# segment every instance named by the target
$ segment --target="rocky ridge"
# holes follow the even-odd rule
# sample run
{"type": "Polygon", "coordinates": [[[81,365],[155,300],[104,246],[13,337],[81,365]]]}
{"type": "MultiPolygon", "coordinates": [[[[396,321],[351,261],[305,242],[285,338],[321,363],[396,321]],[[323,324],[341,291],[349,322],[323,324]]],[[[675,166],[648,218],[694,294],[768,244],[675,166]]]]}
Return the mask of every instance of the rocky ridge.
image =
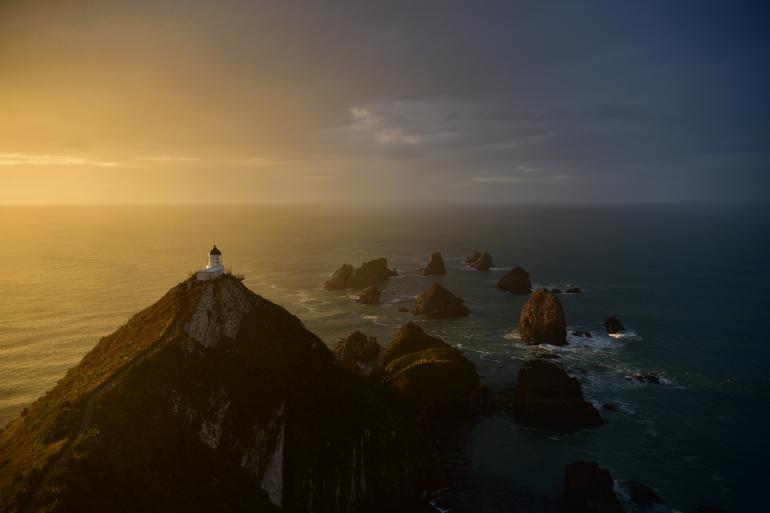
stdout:
{"type": "Polygon", "coordinates": [[[420,501],[421,492],[436,472],[435,455],[396,400],[336,364],[333,353],[295,317],[282,308],[257,295],[232,276],[206,282],[184,281],[97,345],[60,383],[0,433],[0,509],[4,512],[98,512],[109,502],[111,511],[275,511],[391,511],[420,501]]]}

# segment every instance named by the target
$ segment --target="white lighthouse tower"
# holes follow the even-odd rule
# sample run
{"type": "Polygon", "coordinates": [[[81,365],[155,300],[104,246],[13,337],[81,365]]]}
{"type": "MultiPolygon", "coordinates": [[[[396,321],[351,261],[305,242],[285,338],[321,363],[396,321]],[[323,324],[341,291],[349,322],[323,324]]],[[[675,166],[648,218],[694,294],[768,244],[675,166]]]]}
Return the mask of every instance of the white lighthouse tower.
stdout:
{"type": "Polygon", "coordinates": [[[220,276],[224,273],[224,268],[222,264],[222,254],[215,244],[209,254],[207,267],[201,269],[196,272],[196,280],[203,281],[214,279],[220,276]]]}

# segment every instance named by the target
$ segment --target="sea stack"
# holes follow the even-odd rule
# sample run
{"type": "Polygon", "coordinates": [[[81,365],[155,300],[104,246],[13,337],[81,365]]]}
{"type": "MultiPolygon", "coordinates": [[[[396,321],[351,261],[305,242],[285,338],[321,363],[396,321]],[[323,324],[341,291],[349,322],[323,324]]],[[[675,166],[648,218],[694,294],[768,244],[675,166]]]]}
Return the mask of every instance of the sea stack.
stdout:
{"type": "Polygon", "coordinates": [[[531,291],[531,282],[529,273],[521,267],[515,267],[498,280],[497,288],[503,290],[516,294],[529,294],[531,291]]]}
{"type": "Polygon", "coordinates": [[[623,509],[615,493],[613,480],[609,470],[601,468],[596,462],[578,461],[565,466],[564,489],[559,504],[561,510],[565,513],[623,513],[623,509]]]}
{"type": "Polygon", "coordinates": [[[416,298],[415,306],[411,312],[416,315],[424,315],[430,318],[446,318],[468,316],[469,310],[462,299],[456,296],[438,283],[434,283],[416,298]]]}
{"type": "Polygon", "coordinates": [[[469,265],[478,260],[482,255],[478,250],[474,250],[474,253],[464,259],[464,264],[469,265]]]}
{"type": "Polygon", "coordinates": [[[357,303],[365,305],[378,305],[380,302],[382,291],[373,285],[371,285],[364,290],[357,298],[357,303]]]}
{"type": "Polygon", "coordinates": [[[329,279],[324,285],[324,290],[339,290],[347,288],[351,286],[352,278],[354,271],[353,265],[347,264],[343,264],[331,275],[329,279]]]}
{"type": "Polygon", "coordinates": [[[431,430],[431,426],[437,418],[448,420],[476,411],[480,405],[480,380],[473,363],[463,356],[461,352],[439,338],[428,335],[415,322],[410,322],[401,327],[397,335],[384,351],[374,375],[385,384],[399,392],[416,411],[421,424],[431,430]]]}
{"type": "Polygon", "coordinates": [[[429,258],[427,266],[423,269],[422,276],[445,275],[446,273],[445,264],[441,254],[438,252],[433,252],[429,258]]]}
{"type": "Polygon", "coordinates": [[[365,262],[355,270],[351,264],[344,264],[334,272],[324,286],[325,290],[340,290],[350,288],[363,288],[373,285],[378,286],[383,284],[391,277],[399,275],[396,271],[388,269],[387,264],[387,259],[383,258],[380,258],[365,262]]]}
{"type": "Polygon", "coordinates": [[[601,424],[602,420],[596,408],[589,402],[584,400],[580,383],[577,378],[571,377],[558,365],[542,359],[535,359],[527,362],[518,374],[513,403],[513,411],[515,419],[528,423],[552,427],[573,429],[601,424]]]}
{"type": "Polygon", "coordinates": [[[522,341],[530,345],[539,344],[548,344],[560,346],[566,345],[566,321],[562,305],[559,299],[544,289],[537,289],[522,307],[519,323],[519,329],[522,341]]]}
{"type": "Polygon", "coordinates": [[[472,268],[479,271],[489,271],[494,264],[492,258],[490,254],[486,252],[478,256],[479,257],[467,264],[472,268]]]}
{"type": "Polygon", "coordinates": [[[625,328],[617,317],[612,316],[606,319],[604,323],[605,328],[608,334],[617,334],[625,332],[625,328]]]}
{"type": "Polygon", "coordinates": [[[345,367],[356,372],[368,373],[380,354],[380,347],[375,337],[369,336],[359,331],[355,331],[345,338],[339,340],[336,344],[334,349],[334,353],[338,361],[345,367]]]}

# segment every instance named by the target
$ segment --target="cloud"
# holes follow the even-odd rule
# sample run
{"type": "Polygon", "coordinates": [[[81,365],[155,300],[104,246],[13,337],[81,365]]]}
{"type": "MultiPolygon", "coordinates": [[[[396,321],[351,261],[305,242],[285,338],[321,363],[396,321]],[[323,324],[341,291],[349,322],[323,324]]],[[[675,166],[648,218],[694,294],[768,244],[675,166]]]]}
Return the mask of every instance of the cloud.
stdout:
{"type": "Polygon", "coordinates": [[[520,174],[496,175],[492,175],[488,176],[482,175],[470,177],[470,181],[479,184],[533,183],[561,182],[571,178],[570,174],[560,173],[556,174],[539,169],[530,168],[526,166],[518,166],[513,170],[520,174]]]}
{"type": "Polygon", "coordinates": [[[97,160],[87,158],[61,155],[26,154],[18,153],[0,153],[0,166],[85,166],[108,167],[114,167],[119,165],[118,162],[97,160]]]}
{"type": "Polygon", "coordinates": [[[152,162],[175,163],[193,163],[202,161],[197,157],[166,156],[153,156],[149,157],[139,157],[135,160],[152,162]]]}
{"type": "Polygon", "coordinates": [[[282,160],[264,157],[248,156],[250,157],[208,157],[162,156],[152,156],[150,157],[138,157],[134,160],[141,162],[164,163],[179,165],[207,165],[230,166],[257,167],[262,167],[283,165],[289,163],[285,160],[282,160]]]}
{"type": "Polygon", "coordinates": [[[483,183],[495,184],[504,183],[518,183],[530,181],[524,178],[512,176],[475,176],[470,178],[472,182],[483,183]]]}

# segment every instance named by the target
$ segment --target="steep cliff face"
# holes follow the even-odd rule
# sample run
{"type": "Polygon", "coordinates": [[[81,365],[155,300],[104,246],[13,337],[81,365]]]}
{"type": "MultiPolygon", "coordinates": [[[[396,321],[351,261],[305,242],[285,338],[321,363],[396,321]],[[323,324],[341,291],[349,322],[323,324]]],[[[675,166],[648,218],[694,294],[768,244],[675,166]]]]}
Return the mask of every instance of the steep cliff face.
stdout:
{"type": "Polygon", "coordinates": [[[336,364],[332,353],[289,312],[253,293],[235,279],[228,276],[209,282],[184,282],[100,343],[55,387],[0,433],[0,511],[276,511],[392,511],[418,498],[426,477],[434,474],[434,456],[415,429],[391,404],[391,397],[336,364]]]}

